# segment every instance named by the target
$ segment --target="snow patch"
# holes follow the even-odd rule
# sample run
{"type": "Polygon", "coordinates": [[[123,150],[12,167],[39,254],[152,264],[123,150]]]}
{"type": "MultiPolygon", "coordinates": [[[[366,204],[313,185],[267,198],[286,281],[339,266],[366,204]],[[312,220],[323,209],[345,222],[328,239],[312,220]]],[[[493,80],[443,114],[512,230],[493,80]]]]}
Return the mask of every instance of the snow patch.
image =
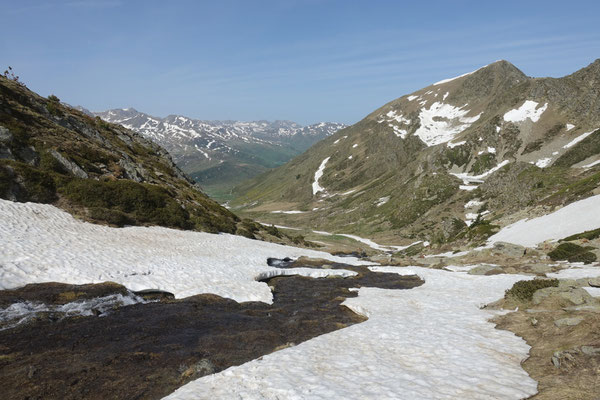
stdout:
{"type": "Polygon", "coordinates": [[[552,162],[552,158],[550,157],[548,158],[544,158],[540,159],[535,162],[535,165],[540,168],[544,168],[548,166],[552,162]]]}
{"type": "Polygon", "coordinates": [[[386,196],[378,199],[375,204],[378,208],[379,207],[383,205],[389,201],[390,197],[391,196],[386,196]]]}
{"type": "Polygon", "coordinates": [[[415,133],[427,146],[431,146],[451,141],[457,135],[469,127],[480,118],[481,114],[471,117],[465,117],[471,111],[463,108],[467,106],[457,107],[452,105],[439,102],[434,102],[428,109],[422,108],[419,115],[420,122],[420,126],[415,133]]]}
{"type": "Polygon", "coordinates": [[[435,85],[433,86],[442,84],[461,78],[470,75],[478,71],[483,68],[487,67],[487,65],[486,65],[474,71],[463,74],[455,77],[442,80],[432,84],[435,85]]]}
{"type": "Polygon", "coordinates": [[[566,130],[568,131],[572,130],[575,126],[575,125],[568,123],[566,125],[566,130]]]}
{"type": "Polygon", "coordinates": [[[586,138],[593,133],[597,131],[591,131],[582,134],[567,144],[562,147],[566,149],[569,148],[575,145],[586,138]]]}
{"type": "Polygon", "coordinates": [[[323,160],[318,169],[315,173],[314,177],[314,181],[312,185],[313,193],[315,196],[318,192],[325,191],[325,189],[319,185],[319,180],[322,176],[324,172],[325,167],[330,158],[331,157],[328,157],[323,160]]]}
{"type": "Polygon", "coordinates": [[[547,109],[548,103],[545,103],[542,107],[538,108],[538,103],[530,100],[526,100],[518,109],[514,109],[507,112],[503,117],[505,121],[512,122],[522,122],[529,118],[533,122],[537,122],[545,110],[547,109]]]}

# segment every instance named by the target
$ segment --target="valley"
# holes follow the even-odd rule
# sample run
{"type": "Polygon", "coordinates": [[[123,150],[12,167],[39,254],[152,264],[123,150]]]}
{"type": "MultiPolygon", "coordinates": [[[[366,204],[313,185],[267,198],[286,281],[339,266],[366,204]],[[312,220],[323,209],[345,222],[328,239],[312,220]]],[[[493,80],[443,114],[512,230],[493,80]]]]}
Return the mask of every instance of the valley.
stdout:
{"type": "Polygon", "coordinates": [[[263,122],[199,121],[176,115],[161,119],[129,109],[98,113],[69,107],[53,95],[43,98],[12,78],[0,77],[0,372],[8,398],[116,398],[173,399],[254,398],[261,399],[396,398],[541,399],[590,398],[599,392],[600,338],[597,327],[600,308],[600,101],[600,64],[600,60],[564,78],[530,78],[509,62],[499,61],[463,75],[438,82],[386,104],[350,127],[325,123],[305,128],[287,121],[263,122]],[[229,201],[228,210],[214,200],[229,201]]]}

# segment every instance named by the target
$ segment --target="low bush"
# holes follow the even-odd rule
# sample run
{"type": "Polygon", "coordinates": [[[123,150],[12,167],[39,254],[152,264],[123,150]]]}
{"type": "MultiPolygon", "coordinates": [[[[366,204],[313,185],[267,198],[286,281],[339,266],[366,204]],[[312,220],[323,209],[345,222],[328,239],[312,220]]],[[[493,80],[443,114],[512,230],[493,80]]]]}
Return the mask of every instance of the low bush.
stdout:
{"type": "Polygon", "coordinates": [[[511,297],[523,301],[528,301],[532,300],[534,292],[538,290],[549,287],[558,287],[559,282],[558,279],[533,279],[535,280],[520,281],[516,282],[510,289],[506,290],[505,295],[507,299],[511,297]]]}
{"type": "Polygon", "coordinates": [[[562,243],[553,250],[547,254],[551,259],[555,261],[560,260],[566,260],[570,262],[579,262],[590,263],[596,261],[596,255],[590,252],[591,247],[583,247],[569,242],[565,242],[567,243],[562,243]]]}

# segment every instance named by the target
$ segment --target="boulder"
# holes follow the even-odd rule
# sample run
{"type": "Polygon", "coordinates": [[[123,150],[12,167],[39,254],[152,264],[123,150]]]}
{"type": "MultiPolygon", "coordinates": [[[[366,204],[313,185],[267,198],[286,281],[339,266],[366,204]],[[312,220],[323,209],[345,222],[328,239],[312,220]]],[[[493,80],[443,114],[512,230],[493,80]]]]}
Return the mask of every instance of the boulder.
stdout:
{"type": "Polygon", "coordinates": [[[485,275],[498,274],[503,272],[501,268],[497,266],[493,265],[487,265],[486,264],[475,267],[468,271],[468,274],[473,275],[485,275]]]}
{"type": "Polygon", "coordinates": [[[515,258],[519,258],[526,254],[526,248],[522,246],[515,244],[504,242],[494,242],[494,252],[499,253],[507,257],[515,258]]]}
{"type": "Polygon", "coordinates": [[[549,288],[540,289],[535,292],[532,299],[534,305],[538,305],[548,299],[553,299],[560,302],[561,304],[570,305],[581,305],[587,303],[596,303],[595,299],[585,290],[581,288],[565,287],[547,287],[549,288]]]}
{"type": "Polygon", "coordinates": [[[582,322],[585,319],[582,317],[565,317],[567,318],[563,318],[555,320],[554,323],[556,327],[575,326],[582,322]]]}

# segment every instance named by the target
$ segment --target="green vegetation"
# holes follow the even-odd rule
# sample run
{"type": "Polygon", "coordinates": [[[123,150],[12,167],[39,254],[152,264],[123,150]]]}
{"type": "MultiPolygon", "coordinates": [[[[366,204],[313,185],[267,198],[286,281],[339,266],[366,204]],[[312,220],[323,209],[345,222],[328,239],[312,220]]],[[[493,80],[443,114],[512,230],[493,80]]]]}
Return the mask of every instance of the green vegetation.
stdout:
{"type": "Polygon", "coordinates": [[[551,287],[558,287],[559,282],[558,279],[533,279],[535,280],[520,281],[516,282],[511,289],[506,290],[505,295],[505,299],[513,298],[520,301],[531,301],[535,292],[540,289],[551,287]]]}
{"type": "Polygon", "coordinates": [[[582,239],[592,240],[597,238],[600,237],[600,228],[593,230],[587,231],[573,235],[572,235],[560,240],[560,242],[567,241],[571,241],[575,240],[582,239]]]}
{"type": "Polygon", "coordinates": [[[588,250],[592,249],[592,247],[583,247],[570,242],[562,243],[556,248],[547,255],[553,260],[566,260],[570,262],[579,262],[590,263],[596,261],[596,255],[588,250]]]}
{"type": "Polygon", "coordinates": [[[477,157],[476,161],[475,161],[470,170],[471,173],[478,175],[489,170],[496,165],[496,154],[487,153],[477,157]]]}
{"type": "Polygon", "coordinates": [[[120,218],[117,220],[126,220],[126,216],[132,220],[144,224],[158,225],[186,229],[190,229],[194,227],[189,218],[189,213],[180,206],[174,199],[174,194],[159,186],[147,184],[143,184],[128,180],[107,181],[103,182],[90,179],[74,179],[61,189],[61,194],[74,203],[83,206],[97,209],[103,209],[112,216],[114,211],[119,212],[120,218]]]}

